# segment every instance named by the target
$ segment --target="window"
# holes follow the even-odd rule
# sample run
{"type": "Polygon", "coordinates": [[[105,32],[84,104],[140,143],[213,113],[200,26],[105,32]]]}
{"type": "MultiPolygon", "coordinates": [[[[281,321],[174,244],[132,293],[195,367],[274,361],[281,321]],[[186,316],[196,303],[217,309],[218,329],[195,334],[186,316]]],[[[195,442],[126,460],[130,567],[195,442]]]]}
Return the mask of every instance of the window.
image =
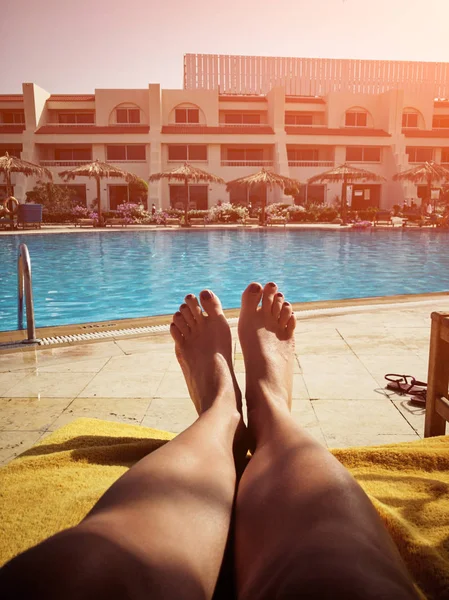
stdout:
{"type": "Polygon", "coordinates": [[[318,161],[319,152],[317,148],[316,149],[310,148],[303,148],[301,149],[292,149],[288,150],[288,158],[289,162],[300,161],[318,161]]]}
{"type": "Polygon", "coordinates": [[[345,120],[345,127],[367,127],[367,113],[365,112],[350,111],[346,113],[345,120]]]}
{"type": "Polygon", "coordinates": [[[142,161],[146,160],[146,154],[144,145],[131,145],[123,146],[125,145],[117,145],[113,146],[107,146],[106,150],[107,160],[112,162],[117,161],[142,161]]]}
{"type": "Polygon", "coordinates": [[[377,147],[346,147],[346,161],[351,162],[380,162],[381,158],[381,149],[377,147]]]}
{"type": "Polygon", "coordinates": [[[185,124],[199,124],[199,109],[195,108],[177,108],[175,111],[175,122],[185,124]]]}
{"type": "Polygon", "coordinates": [[[10,156],[13,156],[17,158],[20,158],[22,149],[22,147],[13,147],[3,146],[1,147],[0,148],[0,156],[4,156],[7,151],[10,156]]]}
{"type": "Polygon", "coordinates": [[[313,115],[305,113],[287,113],[285,116],[285,125],[313,125],[313,115]]]}
{"type": "Polygon", "coordinates": [[[116,120],[117,124],[133,124],[140,123],[140,108],[116,108],[116,120]]]}
{"type": "Polygon", "coordinates": [[[226,113],[225,116],[225,124],[260,124],[261,120],[261,114],[236,113],[226,113]]]}
{"type": "Polygon", "coordinates": [[[207,145],[172,145],[168,147],[168,157],[169,161],[198,161],[207,162],[207,145]]]}
{"type": "Polygon", "coordinates": [[[442,148],[441,161],[441,163],[449,163],[449,148],[442,148]]]}
{"type": "Polygon", "coordinates": [[[8,111],[2,113],[2,122],[6,124],[25,124],[25,118],[24,111],[8,111]]]}
{"type": "Polygon", "coordinates": [[[418,126],[418,115],[415,111],[415,113],[409,112],[411,113],[406,113],[404,112],[402,116],[402,127],[405,128],[417,128],[418,126]]]}
{"type": "Polygon", "coordinates": [[[434,115],[433,120],[432,127],[435,128],[449,128],[449,115],[434,115]]]}
{"type": "Polygon", "coordinates": [[[87,147],[82,148],[55,148],[54,152],[55,160],[58,161],[88,161],[92,159],[92,155],[91,148],[87,147]]]}
{"type": "Polygon", "coordinates": [[[232,161],[241,162],[245,161],[250,162],[259,162],[263,161],[264,157],[264,153],[263,149],[253,148],[243,149],[245,148],[229,148],[227,151],[227,159],[225,160],[232,161]]]}
{"type": "Polygon", "coordinates": [[[58,117],[59,123],[64,124],[94,124],[94,113],[59,113],[58,117]]]}
{"type": "MultiPolygon", "coordinates": [[[[208,185],[189,185],[188,189],[189,207],[201,210],[208,210],[208,185]]],[[[180,209],[184,208],[185,202],[185,186],[181,185],[169,185],[170,195],[170,203],[171,207],[180,209]]]]}
{"type": "Polygon", "coordinates": [[[433,160],[433,150],[434,149],[430,148],[406,147],[406,152],[409,158],[409,162],[414,163],[420,163],[427,162],[433,160]]]}

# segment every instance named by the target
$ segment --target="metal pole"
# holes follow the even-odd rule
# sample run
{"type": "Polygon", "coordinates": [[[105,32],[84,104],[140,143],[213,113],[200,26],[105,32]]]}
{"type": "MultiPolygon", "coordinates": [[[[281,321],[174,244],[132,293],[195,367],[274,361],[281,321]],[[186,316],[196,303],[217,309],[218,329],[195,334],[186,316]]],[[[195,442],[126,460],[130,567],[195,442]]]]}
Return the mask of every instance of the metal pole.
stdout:
{"type": "Polygon", "coordinates": [[[20,244],[18,256],[18,329],[23,330],[23,298],[25,294],[27,325],[27,339],[22,343],[38,343],[36,336],[34,312],[34,307],[32,291],[32,284],[31,263],[28,249],[25,244],[20,244]]]}

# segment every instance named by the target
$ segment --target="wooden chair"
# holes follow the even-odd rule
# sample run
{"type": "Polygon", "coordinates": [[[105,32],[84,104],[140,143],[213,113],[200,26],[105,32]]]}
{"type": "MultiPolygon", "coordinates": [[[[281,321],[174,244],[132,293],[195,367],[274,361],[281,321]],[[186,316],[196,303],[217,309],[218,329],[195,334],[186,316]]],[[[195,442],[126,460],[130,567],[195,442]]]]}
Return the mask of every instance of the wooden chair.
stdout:
{"type": "Polygon", "coordinates": [[[444,435],[446,430],[446,421],[449,421],[449,395],[448,391],[449,383],[449,313],[433,312],[432,314],[428,377],[425,424],[424,433],[425,437],[444,435]]]}

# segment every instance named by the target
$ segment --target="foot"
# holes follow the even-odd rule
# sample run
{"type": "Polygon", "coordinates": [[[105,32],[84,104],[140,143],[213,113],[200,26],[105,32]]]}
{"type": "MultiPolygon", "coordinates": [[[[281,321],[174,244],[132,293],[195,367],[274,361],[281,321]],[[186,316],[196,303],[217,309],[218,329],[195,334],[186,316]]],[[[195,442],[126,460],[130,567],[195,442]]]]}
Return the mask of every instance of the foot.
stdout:
{"type": "Polygon", "coordinates": [[[248,410],[248,421],[257,427],[257,422],[263,421],[268,411],[275,409],[290,410],[292,390],[294,355],[294,333],[296,321],[291,304],[285,301],[283,294],[279,292],[276,283],[267,283],[264,288],[258,283],[251,283],[243,294],[238,329],[239,337],[245,362],[246,376],[246,398],[248,410]],[[261,298],[263,303],[259,306],[261,298]]]}
{"type": "Polygon", "coordinates": [[[236,380],[232,365],[232,339],[229,325],[224,315],[219,298],[208,290],[203,290],[200,295],[201,304],[207,315],[203,313],[196,297],[192,294],[186,296],[185,303],[181,305],[179,311],[174,314],[170,330],[172,336],[175,342],[175,352],[186,380],[190,395],[200,416],[216,402],[220,402],[241,413],[241,393],[236,380]]]}

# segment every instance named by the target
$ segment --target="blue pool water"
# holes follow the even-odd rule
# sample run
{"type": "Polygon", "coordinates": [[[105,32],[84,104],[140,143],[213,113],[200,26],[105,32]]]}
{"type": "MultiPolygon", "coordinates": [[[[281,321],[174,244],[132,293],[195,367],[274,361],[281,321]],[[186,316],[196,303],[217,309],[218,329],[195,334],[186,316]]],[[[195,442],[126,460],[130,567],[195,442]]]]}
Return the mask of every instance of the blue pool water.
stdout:
{"type": "Polygon", "coordinates": [[[17,328],[17,298],[16,263],[19,244],[23,242],[28,245],[32,262],[36,325],[44,326],[164,314],[175,311],[186,293],[211,288],[219,295],[225,308],[239,307],[241,292],[250,281],[276,281],[292,302],[443,291],[449,289],[449,237],[445,232],[431,231],[383,230],[354,232],[334,230],[199,231],[152,231],[0,236],[0,331],[17,328]]]}

